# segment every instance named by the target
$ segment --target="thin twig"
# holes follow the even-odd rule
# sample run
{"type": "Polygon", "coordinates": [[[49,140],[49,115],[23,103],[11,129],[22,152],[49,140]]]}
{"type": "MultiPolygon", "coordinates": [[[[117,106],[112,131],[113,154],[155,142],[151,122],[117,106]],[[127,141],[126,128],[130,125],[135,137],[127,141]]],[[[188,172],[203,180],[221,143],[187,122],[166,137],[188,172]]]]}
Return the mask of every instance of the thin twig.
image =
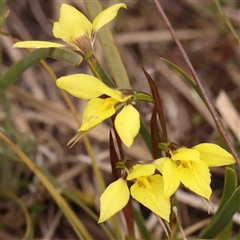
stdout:
{"type": "Polygon", "coordinates": [[[238,165],[240,166],[240,159],[237,154],[225,130],[219,118],[218,117],[216,112],[207,95],[205,92],[204,88],[199,79],[187,55],[173,28],[164,11],[161,6],[161,5],[157,0],[153,0],[159,12],[167,26],[173,39],[178,47],[185,61],[188,66],[191,73],[202,94],[204,99],[205,99],[207,108],[208,108],[212,116],[219,131],[222,135],[226,142],[228,146],[238,165]]]}

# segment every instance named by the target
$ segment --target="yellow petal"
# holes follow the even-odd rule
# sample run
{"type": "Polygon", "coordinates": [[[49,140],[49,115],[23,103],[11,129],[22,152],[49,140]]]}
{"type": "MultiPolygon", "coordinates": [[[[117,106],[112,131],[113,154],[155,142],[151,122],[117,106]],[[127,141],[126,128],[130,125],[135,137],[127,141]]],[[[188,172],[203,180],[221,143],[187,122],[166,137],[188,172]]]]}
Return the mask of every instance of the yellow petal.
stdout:
{"type": "Polygon", "coordinates": [[[23,41],[15,43],[12,47],[15,48],[54,48],[52,47],[60,48],[65,47],[65,45],[52,42],[42,41],[23,41]]]}
{"type": "Polygon", "coordinates": [[[231,154],[219,146],[215,144],[207,143],[203,143],[196,146],[192,148],[195,149],[200,152],[200,156],[201,160],[205,161],[208,165],[209,166],[222,166],[231,164],[235,163],[235,160],[231,154]]]}
{"type": "Polygon", "coordinates": [[[137,110],[130,104],[128,105],[126,105],[117,116],[115,120],[115,127],[121,139],[126,146],[129,147],[131,146],[135,137],[138,133],[140,128],[140,116],[137,110]]]}
{"type": "Polygon", "coordinates": [[[192,161],[199,162],[200,160],[200,154],[197,150],[193,149],[191,149],[183,147],[184,148],[177,149],[176,152],[172,153],[171,155],[172,155],[171,159],[173,160],[177,160],[192,161]]]}
{"type": "Polygon", "coordinates": [[[106,9],[100,13],[98,15],[95,19],[93,23],[93,30],[96,32],[102,27],[116,17],[118,10],[122,7],[127,9],[126,4],[122,3],[118,3],[120,4],[116,4],[106,9]]]}
{"type": "Polygon", "coordinates": [[[127,175],[127,180],[131,180],[135,178],[137,178],[143,176],[149,176],[154,174],[156,167],[154,164],[136,164],[138,165],[134,165],[132,169],[129,172],[128,177],[127,175]]]}
{"type": "Polygon", "coordinates": [[[177,166],[175,162],[170,159],[166,160],[164,165],[163,166],[162,170],[164,185],[164,195],[165,197],[169,197],[176,191],[180,184],[180,181],[177,175],[176,174],[176,170],[177,166]]]}
{"type": "Polygon", "coordinates": [[[152,176],[146,177],[142,177],[138,178],[131,188],[130,190],[132,197],[142,204],[143,205],[148,208],[153,212],[158,215],[162,218],[169,222],[170,208],[170,198],[165,198],[163,195],[163,181],[161,176],[157,174],[152,176]]]}
{"type": "Polygon", "coordinates": [[[59,78],[56,82],[57,86],[60,88],[65,90],[74,96],[80,98],[85,99],[89,99],[98,97],[104,94],[105,94],[121,102],[123,101],[123,98],[121,92],[110,88],[103,83],[97,78],[96,77],[85,74],[74,74],[72,75],[66,76],[59,78]]]}
{"type": "Polygon", "coordinates": [[[114,107],[117,102],[115,99],[109,98],[105,99],[95,98],[93,99],[92,99],[88,102],[83,115],[83,122],[81,128],[80,127],[79,131],[85,131],[92,128],[103,121],[111,116],[115,113],[115,109],[114,107]]]}
{"type": "Polygon", "coordinates": [[[162,170],[164,165],[167,160],[169,160],[169,158],[167,157],[164,157],[157,159],[152,163],[156,165],[157,170],[161,173],[162,173],[162,170]]]}
{"type": "Polygon", "coordinates": [[[113,89],[105,85],[101,87],[99,87],[100,92],[101,90],[102,92],[102,93],[106,95],[111,97],[119,102],[124,102],[126,98],[127,97],[124,97],[120,91],[113,89]]]}
{"type": "Polygon", "coordinates": [[[208,166],[204,161],[196,162],[184,162],[184,161],[177,167],[176,171],[176,175],[183,184],[192,191],[198,194],[199,195],[204,197],[209,200],[211,195],[212,191],[210,187],[211,175],[208,166]]]}
{"type": "Polygon", "coordinates": [[[65,90],[74,96],[79,98],[88,99],[98,97],[103,94],[101,90],[103,89],[100,89],[99,91],[99,87],[105,86],[100,80],[92,76],[85,74],[74,74],[72,75],[66,76],[59,78],[56,82],[57,86],[60,88],[65,90]]]}
{"type": "Polygon", "coordinates": [[[53,27],[53,33],[54,37],[62,39],[62,34],[61,33],[60,26],[59,22],[54,22],[53,27]]]}
{"type": "Polygon", "coordinates": [[[98,223],[104,222],[105,221],[111,217],[123,208],[125,207],[129,200],[130,195],[128,187],[126,183],[126,181],[121,178],[116,181],[110,184],[103,193],[100,198],[100,217],[98,223]]]}
{"type": "Polygon", "coordinates": [[[64,41],[70,44],[73,44],[73,40],[76,40],[74,39],[87,35],[90,39],[92,30],[92,25],[90,21],[79,11],[75,8],[65,3],[61,5],[59,22],[55,23],[53,29],[53,33],[56,38],[60,38],[64,41]]]}

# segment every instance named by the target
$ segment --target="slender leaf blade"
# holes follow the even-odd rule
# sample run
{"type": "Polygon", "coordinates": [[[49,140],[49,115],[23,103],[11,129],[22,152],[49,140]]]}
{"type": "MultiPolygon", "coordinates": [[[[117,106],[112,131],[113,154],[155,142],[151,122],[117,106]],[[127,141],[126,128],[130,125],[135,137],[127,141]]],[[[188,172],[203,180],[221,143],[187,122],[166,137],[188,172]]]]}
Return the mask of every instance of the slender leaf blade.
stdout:
{"type": "Polygon", "coordinates": [[[170,61],[164,58],[159,58],[170,66],[172,67],[182,75],[193,88],[201,98],[204,102],[205,102],[205,101],[202,94],[199,89],[197,85],[193,79],[186,73],[176,65],[170,61]]]}
{"type": "Polygon", "coordinates": [[[69,63],[73,65],[78,65],[82,62],[82,57],[79,55],[73,52],[64,49],[56,48],[47,48],[43,49],[37,49],[32,51],[25,56],[19,61],[13,64],[3,76],[2,76],[0,84],[1,88],[5,90],[9,87],[16,82],[20,75],[27,69],[37,63],[41,60],[48,57],[63,61],[69,63]]]}
{"type": "Polygon", "coordinates": [[[53,58],[57,60],[63,61],[72,65],[76,66],[80,65],[83,60],[82,56],[74,52],[66,50],[67,49],[55,48],[49,48],[51,49],[48,55],[48,57],[53,58]]]}
{"type": "Polygon", "coordinates": [[[2,88],[5,90],[17,81],[18,77],[27,69],[37,63],[44,58],[46,58],[48,55],[50,51],[50,49],[37,49],[27,54],[24,58],[17,62],[13,64],[3,76],[2,76],[0,84],[1,88],[2,88]]]}
{"type": "Polygon", "coordinates": [[[213,238],[219,234],[229,223],[231,221],[232,217],[239,208],[240,206],[240,188],[239,186],[236,190],[237,183],[237,179],[236,174],[231,168],[226,168],[225,177],[224,190],[221,202],[218,209],[216,213],[212,218],[210,222],[202,231],[199,235],[200,238],[213,238]]]}

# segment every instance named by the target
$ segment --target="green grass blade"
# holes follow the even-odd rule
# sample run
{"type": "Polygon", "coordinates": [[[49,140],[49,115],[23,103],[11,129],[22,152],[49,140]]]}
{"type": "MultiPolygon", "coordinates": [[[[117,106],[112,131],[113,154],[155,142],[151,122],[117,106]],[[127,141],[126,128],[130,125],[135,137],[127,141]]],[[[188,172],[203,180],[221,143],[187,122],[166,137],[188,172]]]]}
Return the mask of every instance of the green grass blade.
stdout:
{"type": "Polygon", "coordinates": [[[170,61],[164,58],[159,58],[170,66],[172,67],[182,75],[193,88],[201,98],[205,103],[205,101],[203,97],[202,94],[199,89],[194,80],[186,73],[176,65],[170,61]]]}
{"type": "Polygon", "coordinates": [[[0,84],[1,87],[6,90],[6,89],[14,83],[15,83],[19,76],[27,69],[33,65],[37,63],[42,59],[47,57],[50,51],[50,49],[37,49],[27,54],[24,58],[17,62],[13,64],[3,76],[2,76],[0,84]]]}
{"type": "Polygon", "coordinates": [[[232,195],[235,190],[236,190],[237,186],[237,177],[235,171],[231,168],[227,167],[225,171],[225,175],[224,184],[223,193],[220,204],[219,205],[218,211],[220,211],[224,206],[227,202],[228,200],[232,195]]]}
{"type": "Polygon", "coordinates": [[[13,64],[3,76],[2,76],[0,84],[1,88],[6,89],[14,83],[15,83],[21,74],[27,69],[37,63],[41,60],[47,57],[49,57],[54,58],[74,65],[78,65],[82,62],[82,58],[81,56],[77,54],[64,49],[50,48],[46,49],[38,49],[33,51],[29,53],[25,56],[19,61],[13,64]]]}
{"type": "Polygon", "coordinates": [[[213,238],[216,236],[228,225],[231,220],[233,215],[236,213],[240,206],[240,188],[236,188],[237,179],[236,174],[233,169],[227,168],[226,167],[225,177],[224,190],[221,202],[219,206],[219,208],[216,213],[212,218],[210,222],[202,231],[199,235],[200,238],[213,238]]]}
{"type": "MultiPolygon", "coordinates": [[[[98,33],[97,36],[102,47],[103,53],[104,55],[112,75],[118,87],[124,89],[131,89],[131,86],[124,66],[117,48],[114,42],[113,36],[108,26],[104,26],[98,33]]],[[[102,10],[101,6],[100,5],[98,0],[94,1],[84,0],[85,5],[91,20],[93,20],[102,10]]]]}
{"type": "Polygon", "coordinates": [[[63,61],[72,65],[76,66],[80,65],[83,59],[81,55],[78,54],[68,50],[59,48],[50,48],[50,53],[49,51],[48,57],[53,58],[57,60],[63,61]]]}

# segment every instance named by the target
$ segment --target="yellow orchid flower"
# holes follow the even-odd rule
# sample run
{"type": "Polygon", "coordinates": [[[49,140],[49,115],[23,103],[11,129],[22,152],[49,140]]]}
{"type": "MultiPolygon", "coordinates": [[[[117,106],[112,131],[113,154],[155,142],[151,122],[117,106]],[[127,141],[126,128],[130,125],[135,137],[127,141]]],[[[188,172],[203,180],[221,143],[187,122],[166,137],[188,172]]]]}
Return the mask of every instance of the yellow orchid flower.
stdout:
{"type": "Polygon", "coordinates": [[[121,139],[126,146],[129,147],[131,146],[135,137],[138,133],[140,128],[140,116],[137,110],[130,104],[131,100],[131,95],[126,95],[117,89],[113,89],[109,87],[95,77],[89,75],[83,74],[75,74],[59,78],[56,82],[58,87],[65,90],[74,96],[79,98],[86,99],[90,99],[87,104],[85,110],[83,114],[83,120],[81,128],[79,130],[80,133],[85,132],[90,130],[103,121],[108,118],[115,114],[117,109],[123,107],[123,108],[116,117],[114,124],[117,131],[121,139]],[[102,98],[98,98],[102,95],[107,95],[108,97],[104,99],[102,98]]]}
{"type": "Polygon", "coordinates": [[[162,177],[158,174],[153,175],[157,167],[153,164],[136,164],[128,173],[127,180],[135,180],[134,184],[131,187],[129,192],[129,189],[126,180],[120,178],[116,181],[110,184],[103,193],[100,198],[100,217],[98,222],[100,223],[105,221],[114,215],[123,208],[125,207],[129,200],[131,194],[132,197],[143,205],[148,208],[154,213],[158,215],[162,218],[169,222],[170,208],[170,197],[163,197],[163,181],[162,177]]]}
{"type": "MultiPolygon", "coordinates": [[[[75,8],[67,4],[63,3],[60,10],[60,17],[58,22],[54,22],[53,27],[53,33],[54,37],[59,38],[70,45],[75,50],[79,51],[85,55],[93,51],[93,44],[95,40],[96,34],[99,29],[115,18],[119,9],[122,8],[126,8],[126,4],[122,3],[115,4],[99,13],[98,15],[92,23],[80,12],[75,8]]],[[[56,43],[44,41],[24,41],[13,44],[13,48],[49,48],[53,47],[60,48],[67,47],[63,44],[56,43]]]]}
{"type": "Polygon", "coordinates": [[[163,177],[164,185],[164,196],[169,197],[174,193],[179,186],[181,181],[187,189],[188,188],[192,191],[205,198],[209,200],[212,192],[210,185],[211,181],[211,176],[209,168],[211,166],[220,166],[229,165],[235,163],[235,161],[232,155],[218,145],[209,143],[203,143],[190,148],[183,147],[173,151],[170,150],[171,158],[165,157],[155,160],[153,164],[156,164],[158,170],[162,173],[163,177]]]}

